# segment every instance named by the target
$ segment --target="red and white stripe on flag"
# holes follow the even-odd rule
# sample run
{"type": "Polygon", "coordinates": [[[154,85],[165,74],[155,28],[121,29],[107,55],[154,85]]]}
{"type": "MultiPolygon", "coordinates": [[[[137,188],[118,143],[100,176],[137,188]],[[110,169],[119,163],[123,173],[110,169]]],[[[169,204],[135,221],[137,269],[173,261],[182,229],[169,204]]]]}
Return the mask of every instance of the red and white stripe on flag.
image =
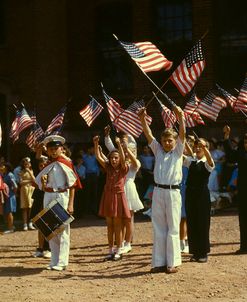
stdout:
{"type": "Polygon", "coordinates": [[[170,128],[172,128],[174,124],[175,124],[177,120],[176,116],[171,110],[161,103],[160,102],[161,107],[162,111],[161,109],[161,114],[163,121],[165,125],[165,127],[170,128]]]}
{"type": "MultiPolygon", "coordinates": [[[[117,128],[125,133],[130,134],[136,137],[139,137],[143,131],[142,125],[138,116],[137,113],[134,112],[130,110],[126,109],[127,110],[124,110],[114,122],[114,124],[117,128]]],[[[148,116],[146,118],[148,125],[150,125],[152,121],[152,117],[148,116]]]]}
{"type": "Polygon", "coordinates": [[[93,122],[101,112],[103,109],[103,107],[92,97],[91,96],[91,100],[87,106],[80,111],[79,112],[79,113],[85,121],[89,127],[90,127],[93,122]]]}
{"type": "Polygon", "coordinates": [[[181,63],[177,68],[172,74],[170,78],[182,95],[185,95],[191,91],[201,74],[205,66],[205,61],[203,56],[202,49],[201,41],[199,40],[193,47],[189,53],[186,56],[181,63]]]}
{"type": "Polygon", "coordinates": [[[133,59],[140,67],[144,72],[158,71],[162,69],[164,69],[167,71],[172,67],[173,63],[174,62],[169,61],[159,50],[155,45],[150,42],[139,42],[134,44],[143,52],[145,56],[141,58],[133,58],[133,59]]]}
{"type": "Polygon", "coordinates": [[[217,96],[216,96],[211,92],[209,92],[204,99],[200,102],[196,111],[203,115],[212,120],[216,121],[219,113],[221,110],[227,106],[227,104],[225,100],[217,96]]]}

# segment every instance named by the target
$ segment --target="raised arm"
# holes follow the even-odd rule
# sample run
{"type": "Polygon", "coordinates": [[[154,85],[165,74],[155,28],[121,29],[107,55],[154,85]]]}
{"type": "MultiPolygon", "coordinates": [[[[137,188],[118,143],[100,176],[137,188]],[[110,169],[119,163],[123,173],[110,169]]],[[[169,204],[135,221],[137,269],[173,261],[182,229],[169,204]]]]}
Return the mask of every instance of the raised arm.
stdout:
{"type": "Polygon", "coordinates": [[[136,156],[132,150],[128,147],[128,142],[127,144],[124,140],[123,145],[124,149],[127,153],[132,165],[135,169],[138,169],[139,167],[139,161],[136,157],[136,156]]]}
{"type": "Polygon", "coordinates": [[[109,125],[107,125],[104,129],[105,138],[104,139],[105,145],[109,152],[114,151],[112,150],[116,149],[110,137],[110,129],[111,129],[109,125]]]}
{"type": "Polygon", "coordinates": [[[96,158],[102,167],[105,168],[106,163],[105,159],[101,156],[99,145],[99,136],[96,136],[93,138],[94,148],[96,158]]]}
{"type": "Polygon", "coordinates": [[[108,162],[108,160],[107,156],[103,153],[102,148],[100,145],[99,148],[100,156],[105,160],[103,161],[108,162]]]}
{"type": "Polygon", "coordinates": [[[142,108],[138,111],[138,115],[141,122],[144,134],[148,142],[148,144],[152,144],[151,143],[154,139],[154,137],[150,128],[148,124],[147,125],[146,116],[147,116],[146,109],[144,106],[143,108],[142,108]]]}
{"type": "Polygon", "coordinates": [[[179,137],[182,143],[186,142],[185,141],[185,137],[186,131],[184,115],[183,110],[178,106],[174,106],[173,109],[178,119],[179,123],[179,137]]]}
{"type": "Polygon", "coordinates": [[[210,152],[206,145],[206,142],[205,142],[201,140],[200,143],[204,151],[204,154],[206,158],[208,165],[212,168],[214,168],[215,167],[214,160],[213,160],[210,152]]]}
{"type": "Polygon", "coordinates": [[[42,143],[40,143],[36,145],[35,148],[35,158],[38,160],[41,158],[43,153],[46,152],[46,148],[44,144],[42,143]]]}
{"type": "Polygon", "coordinates": [[[226,124],[223,128],[224,140],[228,140],[230,137],[231,128],[227,125],[226,124]]]}
{"type": "Polygon", "coordinates": [[[124,169],[126,165],[125,158],[125,156],[122,145],[119,138],[117,136],[116,140],[115,140],[118,147],[119,152],[120,156],[120,159],[121,165],[124,169]]]}
{"type": "Polygon", "coordinates": [[[228,160],[231,162],[237,162],[238,158],[238,151],[233,149],[230,140],[230,136],[231,128],[227,125],[226,124],[223,128],[224,140],[223,144],[227,159],[228,160]]]}
{"type": "Polygon", "coordinates": [[[192,148],[190,146],[186,140],[185,141],[185,146],[187,153],[186,155],[193,157],[194,155],[192,148]]]}

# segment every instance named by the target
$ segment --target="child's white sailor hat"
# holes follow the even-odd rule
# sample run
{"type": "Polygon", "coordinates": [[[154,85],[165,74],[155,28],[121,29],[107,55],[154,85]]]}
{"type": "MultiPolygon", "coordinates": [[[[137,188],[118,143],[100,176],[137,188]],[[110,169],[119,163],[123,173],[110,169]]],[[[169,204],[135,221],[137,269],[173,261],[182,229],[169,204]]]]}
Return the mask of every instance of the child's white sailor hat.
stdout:
{"type": "Polygon", "coordinates": [[[49,135],[51,136],[47,136],[43,141],[43,144],[47,147],[51,147],[62,146],[65,142],[65,138],[61,137],[63,136],[55,135],[49,135]]]}

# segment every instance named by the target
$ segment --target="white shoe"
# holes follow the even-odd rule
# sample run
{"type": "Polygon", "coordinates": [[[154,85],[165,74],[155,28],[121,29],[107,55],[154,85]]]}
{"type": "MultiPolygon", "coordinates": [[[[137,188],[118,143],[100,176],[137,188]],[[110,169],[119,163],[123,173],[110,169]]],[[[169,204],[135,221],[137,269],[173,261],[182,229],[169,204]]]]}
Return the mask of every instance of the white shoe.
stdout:
{"type": "Polygon", "coordinates": [[[127,245],[123,247],[120,249],[120,254],[124,254],[129,253],[132,249],[131,245],[127,245]]]}
{"type": "Polygon", "coordinates": [[[37,249],[33,256],[36,258],[37,257],[43,257],[43,252],[37,249]]]}
{"type": "Polygon", "coordinates": [[[65,270],[66,268],[66,266],[54,266],[53,265],[52,270],[61,271],[65,270]]]}
{"type": "Polygon", "coordinates": [[[3,234],[7,234],[14,233],[15,229],[14,231],[14,227],[13,229],[10,229],[3,232],[3,234]]]}
{"type": "Polygon", "coordinates": [[[29,222],[28,226],[29,230],[35,230],[35,228],[32,223],[33,222],[29,222]]]}
{"type": "Polygon", "coordinates": [[[185,254],[189,253],[189,246],[185,244],[183,251],[183,253],[187,253],[185,254]]]}
{"type": "Polygon", "coordinates": [[[151,217],[152,211],[152,209],[150,208],[142,213],[145,215],[151,217]]]}
{"type": "Polygon", "coordinates": [[[26,231],[28,231],[28,227],[27,224],[24,224],[23,226],[23,230],[26,231]]]}
{"type": "Polygon", "coordinates": [[[51,252],[48,250],[47,250],[43,252],[43,257],[47,259],[50,258],[51,258],[51,252]]]}
{"type": "Polygon", "coordinates": [[[117,261],[122,259],[122,254],[118,253],[119,254],[114,254],[113,261],[117,261]]]}

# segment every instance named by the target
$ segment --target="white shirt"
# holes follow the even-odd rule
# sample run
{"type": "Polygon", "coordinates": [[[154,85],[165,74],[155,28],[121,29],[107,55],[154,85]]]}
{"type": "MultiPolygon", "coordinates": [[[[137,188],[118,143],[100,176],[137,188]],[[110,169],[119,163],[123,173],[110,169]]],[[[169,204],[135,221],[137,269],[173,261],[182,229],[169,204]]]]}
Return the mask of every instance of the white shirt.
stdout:
{"type": "Polygon", "coordinates": [[[208,171],[209,172],[211,173],[215,167],[214,163],[213,162],[213,167],[212,167],[209,165],[205,156],[204,156],[200,159],[195,158],[197,157],[186,157],[184,160],[184,167],[185,165],[188,169],[190,165],[194,160],[196,163],[203,162],[204,162],[205,167],[208,171]]]}
{"type": "Polygon", "coordinates": [[[169,152],[165,152],[162,146],[158,143],[156,139],[153,140],[150,145],[149,145],[155,157],[154,176],[154,180],[156,184],[167,185],[176,185],[181,183],[182,179],[182,172],[183,156],[182,158],[184,147],[184,143],[181,142],[180,138],[178,138],[175,148],[169,152]]]}
{"type": "Polygon", "coordinates": [[[56,161],[54,161],[48,165],[38,174],[36,178],[36,182],[41,190],[42,190],[42,186],[41,177],[44,175],[48,175],[47,187],[50,187],[56,190],[58,189],[62,189],[69,188],[74,185],[77,179],[75,174],[72,169],[71,169],[66,165],[60,162],[56,161]]]}

